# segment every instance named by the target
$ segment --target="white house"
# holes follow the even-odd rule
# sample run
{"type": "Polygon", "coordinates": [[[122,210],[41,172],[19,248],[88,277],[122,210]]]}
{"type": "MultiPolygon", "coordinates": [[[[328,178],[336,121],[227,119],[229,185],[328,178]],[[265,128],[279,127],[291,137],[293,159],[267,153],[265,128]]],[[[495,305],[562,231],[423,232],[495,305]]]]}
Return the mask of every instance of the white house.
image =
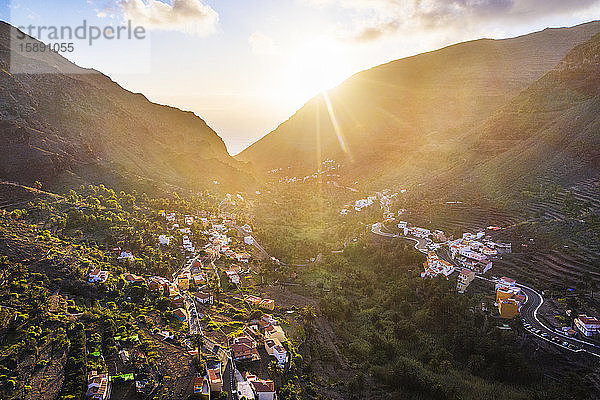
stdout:
{"type": "Polygon", "coordinates": [[[88,282],[93,283],[99,283],[104,282],[107,280],[109,273],[108,271],[104,271],[97,268],[94,268],[88,275],[88,282]]]}
{"type": "Polygon", "coordinates": [[[170,243],[170,237],[169,237],[166,235],[159,235],[158,240],[159,240],[159,244],[162,245],[168,246],[170,243]]]}
{"type": "Polygon", "coordinates": [[[133,260],[134,258],[133,254],[131,252],[123,251],[122,251],[117,259],[120,261],[125,260],[133,260]]]}
{"type": "Polygon", "coordinates": [[[247,233],[252,233],[252,231],[253,231],[251,226],[247,224],[246,224],[242,226],[242,230],[247,233]]]}
{"type": "Polygon", "coordinates": [[[244,239],[244,243],[248,245],[253,245],[254,241],[253,237],[251,236],[245,236],[244,239]]]}
{"type": "Polygon", "coordinates": [[[423,228],[416,227],[412,229],[412,233],[415,237],[424,238],[428,237],[431,235],[431,231],[427,229],[423,228]]]}
{"type": "Polygon", "coordinates": [[[201,292],[199,292],[194,294],[194,296],[199,303],[206,304],[213,304],[214,299],[212,294],[201,292]]]}
{"type": "Polygon", "coordinates": [[[516,281],[513,279],[504,276],[499,279],[495,286],[495,290],[497,290],[501,287],[503,287],[512,288],[516,286],[516,281]]]}
{"type": "Polygon", "coordinates": [[[407,228],[407,222],[405,221],[400,221],[397,226],[401,230],[405,230],[403,229],[407,228]]]}
{"type": "Polygon", "coordinates": [[[590,317],[586,315],[579,315],[575,320],[575,325],[578,330],[585,336],[589,337],[600,333],[600,320],[594,317],[590,317]]]}
{"type": "Polygon", "coordinates": [[[271,356],[275,357],[279,365],[280,366],[284,366],[287,361],[287,353],[285,349],[281,344],[279,340],[275,338],[270,338],[265,340],[265,349],[267,353],[271,356]]]}

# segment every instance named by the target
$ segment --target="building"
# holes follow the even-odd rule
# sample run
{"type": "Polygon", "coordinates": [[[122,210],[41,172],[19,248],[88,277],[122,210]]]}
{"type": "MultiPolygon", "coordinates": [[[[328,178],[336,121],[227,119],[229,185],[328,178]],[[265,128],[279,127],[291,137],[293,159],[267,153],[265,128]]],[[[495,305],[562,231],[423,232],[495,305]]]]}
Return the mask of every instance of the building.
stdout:
{"type": "Polygon", "coordinates": [[[431,235],[431,231],[427,229],[423,228],[416,227],[412,229],[412,232],[413,236],[420,238],[426,238],[430,236],[431,235]]]}
{"type": "Polygon", "coordinates": [[[187,311],[183,308],[178,308],[173,311],[174,316],[178,319],[178,320],[183,322],[187,320],[187,311]]]}
{"type": "Polygon", "coordinates": [[[254,241],[253,237],[251,236],[245,236],[244,239],[244,243],[248,245],[253,245],[254,241]]]}
{"type": "Polygon", "coordinates": [[[287,353],[285,349],[279,341],[278,339],[275,338],[271,339],[266,339],[264,344],[266,352],[271,356],[275,357],[280,367],[282,367],[286,364],[287,360],[287,353]]]}
{"type": "Polygon", "coordinates": [[[496,302],[507,299],[514,298],[514,296],[520,295],[520,289],[516,287],[511,287],[501,286],[497,288],[496,293],[496,302]]]}
{"type": "Polygon", "coordinates": [[[129,261],[133,261],[134,259],[134,257],[132,253],[131,252],[123,251],[122,251],[117,259],[118,260],[121,262],[129,261]]]}
{"type": "Polygon", "coordinates": [[[211,392],[220,392],[223,387],[223,382],[222,380],[220,364],[213,368],[207,368],[207,374],[211,392]]]}
{"type": "Polygon", "coordinates": [[[508,299],[503,299],[499,301],[498,306],[499,312],[501,318],[511,319],[518,315],[519,315],[519,303],[514,299],[510,298],[508,299]]]}
{"type": "Polygon", "coordinates": [[[124,280],[128,283],[141,283],[145,282],[145,279],[143,277],[135,275],[136,274],[126,273],[123,276],[124,280]]]}
{"type": "Polygon", "coordinates": [[[259,307],[265,309],[273,311],[275,307],[275,301],[271,299],[262,299],[259,305],[259,307]]]}
{"type": "Polygon", "coordinates": [[[98,374],[97,371],[91,371],[88,375],[88,388],[86,394],[89,397],[94,400],[105,400],[110,398],[110,392],[111,386],[106,373],[102,373],[98,374]]]}
{"type": "Polygon", "coordinates": [[[104,271],[97,268],[96,268],[92,270],[91,270],[88,275],[88,282],[93,283],[101,283],[106,281],[109,275],[109,271],[104,271]]]}
{"type": "Polygon", "coordinates": [[[194,274],[192,278],[195,286],[198,287],[203,285],[206,284],[206,279],[204,275],[202,274],[194,274]]]}
{"type": "Polygon", "coordinates": [[[177,283],[178,287],[182,290],[189,290],[189,276],[186,274],[180,274],[177,278],[177,283]]]}
{"type": "Polygon", "coordinates": [[[441,242],[446,242],[447,240],[443,231],[439,230],[434,230],[433,234],[432,235],[434,240],[441,242]]]}
{"type": "Polygon", "coordinates": [[[200,396],[201,399],[205,400],[209,400],[210,398],[210,387],[208,379],[201,377],[196,377],[194,380],[194,394],[200,396]]]}
{"type": "Polygon", "coordinates": [[[258,307],[262,299],[256,296],[250,295],[243,300],[247,303],[252,306],[258,307]]]}
{"type": "Polygon", "coordinates": [[[278,325],[278,321],[276,319],[275,320],[271,314],[263,314],[263,317],[262,315],[261,320],[269,324],[274,325],[278,325]]]}
{"type": "Polygon", "coordinates": [[[421,273],[421,277],[426,278],[432,278],[438,275],[438,274],[442,274],[447,277],[453,273],[455,268],[453,264],[445,260],[439,258],[437,254],[433,251],[429,251],[426,262],[424,264],[424,272],[421,273]]]}
{"type": "Polygon", "coordinates": [[[506,277],[501,277],[496,284],[495,287],[496,290],[501,287],[515,287],[516,285],[516,281],[513,279],[506,277]]]}
{"type": "Polygon", "coordinates": [[[255,376],[251,375],[247,375],[246,377],[251,386],[255,396],[256,400],[274,400],[276,399],[274,382],[270,380],[258,380],[255,376]]]}
{"type": "Polygon", "coordinates": [[[600,333],[600,320],[594,317],[590,317],[582,314],[577,317],[574,322],[577,329],[585,336],[589,337],[600,333]]]}
{"type": "Polygon", "coordinates": [[[276,339],[281,343],[285,343],[287,340],[285,333],[281,327],[282,326],[276,325],[267,325],[264,330],[264,334],[265,340],[268,339],[276,339]]]}
{"type": "Polygon", "coordinates": [[[240,279],[236,272],[231,270],[230,270],[225,271],[225,272],[231,283],[236,284],[236,285],[240,283],[240,279]]]}
{"type": "Polygon", "coordinates": [[[481,251],[484,255],[491,257],[496,256],[498,251],[490,247],[484,246],[481,251]]]}
{"type": "Polygon", "coordinates": [[[204,304],[213,304],[214,302],[214,298],[212,294],[201,292],[196,292],[198,293],[194,293],[194,296],[199,303],[204,304]]]}
{"type": "Polygon", "coordinates": [[[160,245],[168,246],[170,243],[170,237],[169,237],[166,235],[159,235],[158,240],[160,245]]]}
{"type": "Polygon", "coordinates": [[[235,361],[247,362],[260,360],[260,356],[258,351],[256,342],[251,338],[247,336],[241,336],[234,339],[231,349],[235,361]]]}
{"type": "Polygon", "coordinates": [[[457,280],[457,291],[462,294],[474,279],[475,277],[475,272],[470,270],[464,269],[459,273],[457,280]]]}
{"type": "Polygon", "coordinates": [[[167,293],[168,289],[168,287],[170,283],[166,278],[158,276],[153,276],[148,279],[148,287],[150,291],[155,292],[160,292],[167,293]]]}

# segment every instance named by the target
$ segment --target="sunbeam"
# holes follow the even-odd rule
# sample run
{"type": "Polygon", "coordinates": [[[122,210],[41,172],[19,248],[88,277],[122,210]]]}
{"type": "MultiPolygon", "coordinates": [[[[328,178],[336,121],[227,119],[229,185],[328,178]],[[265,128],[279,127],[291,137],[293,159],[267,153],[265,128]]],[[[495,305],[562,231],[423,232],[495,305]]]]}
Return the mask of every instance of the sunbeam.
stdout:
{"type": "Polygon", "coordinates": [[[342,130],[338,122],[331,102],[327,92],[322,92],[326,105],[329,116],[341,148],[351,159],[352,155],[345,141],[342,130]]]}

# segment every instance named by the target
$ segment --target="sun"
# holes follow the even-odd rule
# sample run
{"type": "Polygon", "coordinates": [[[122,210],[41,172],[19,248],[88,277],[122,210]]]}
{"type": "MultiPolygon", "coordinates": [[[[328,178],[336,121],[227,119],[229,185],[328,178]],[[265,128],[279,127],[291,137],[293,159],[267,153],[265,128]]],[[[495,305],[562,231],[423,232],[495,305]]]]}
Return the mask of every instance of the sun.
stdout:
{"type": "Polygon", "coordinates": [[[287,92],[291,101],[302,103],[315,96],[342,83],[350,74],[350,67],[344,47],[338,42],[326,37],[318,37],[306,41],[290,49],[290,53],[287,66],[285,79],[287,92]]]}

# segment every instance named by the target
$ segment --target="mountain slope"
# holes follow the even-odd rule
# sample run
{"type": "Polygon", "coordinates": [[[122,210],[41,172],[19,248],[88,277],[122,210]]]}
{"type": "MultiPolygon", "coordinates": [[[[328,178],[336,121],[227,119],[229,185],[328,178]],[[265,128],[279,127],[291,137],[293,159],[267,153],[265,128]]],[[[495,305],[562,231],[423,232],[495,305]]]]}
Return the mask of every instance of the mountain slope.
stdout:
{"type": "Polygon", "coordinates": [[[439,50],[392,62],[357,74],[335,89],[328,92],[333,113],[340,129],[336,132],[328,111],[327,100],[322,96],[315,97],[287,121],[237,156],[241,160],[252,162],[259,171],[288,166],[298,167],[300,173],[314,170],[320,159],[333,158],[350,167],[350,173],[364,178],[390,173],[397,176],[413,175],[415,179],[431,169],[448,167],[447,160],[441,159],[430,164],[429,154],[435,158],[458,145],[456,139],[489,117],[493,112],[552,68],[575,46],[584,42],[600,30],[599,21],[570,28],[550,29],[516,38],[501,40],[484,39],[459,44],[439,50]],[[339,135],[343,138],[347,153],[340,144],[339,135]],[[413,160],[427,163],[415,166],[413,160]]]}
{"type": "Polygon", "coordinates": [[[530,183],[545,181],[566,185],[597,175],[600,171],[600,33],[587,42],[576,47],[552,70],[521,93],[489,119],[477,134],[471,152],[475,167],[469,167],[465,181],[477,184],[485,193],[496,197],[512,188],[519,189],[530,183]]]}
{"type": "Polygon", "coordinates": [[[37,179],[48,185],[69,184],[91,181],[96,182],[138,179],[149,179],[159,185],[165,183],[186,186],[202,187],[216,180],[230,186],[244,185],[252,180],[242,171],[242,165],[230,157],[222,140],[205,122],[192,113],[151,103],[142,95],[128,92],[99,72],[80,68],[55,53],[28,53],[24,55],[10,50],[11,36],[15,37],[17,30],[2,22],[0,28],[0,149],[5,156],[0,160],[0,178],[29,183],[37,179]],[[10,74],[11,62],[30,74],[10,74]]]}

